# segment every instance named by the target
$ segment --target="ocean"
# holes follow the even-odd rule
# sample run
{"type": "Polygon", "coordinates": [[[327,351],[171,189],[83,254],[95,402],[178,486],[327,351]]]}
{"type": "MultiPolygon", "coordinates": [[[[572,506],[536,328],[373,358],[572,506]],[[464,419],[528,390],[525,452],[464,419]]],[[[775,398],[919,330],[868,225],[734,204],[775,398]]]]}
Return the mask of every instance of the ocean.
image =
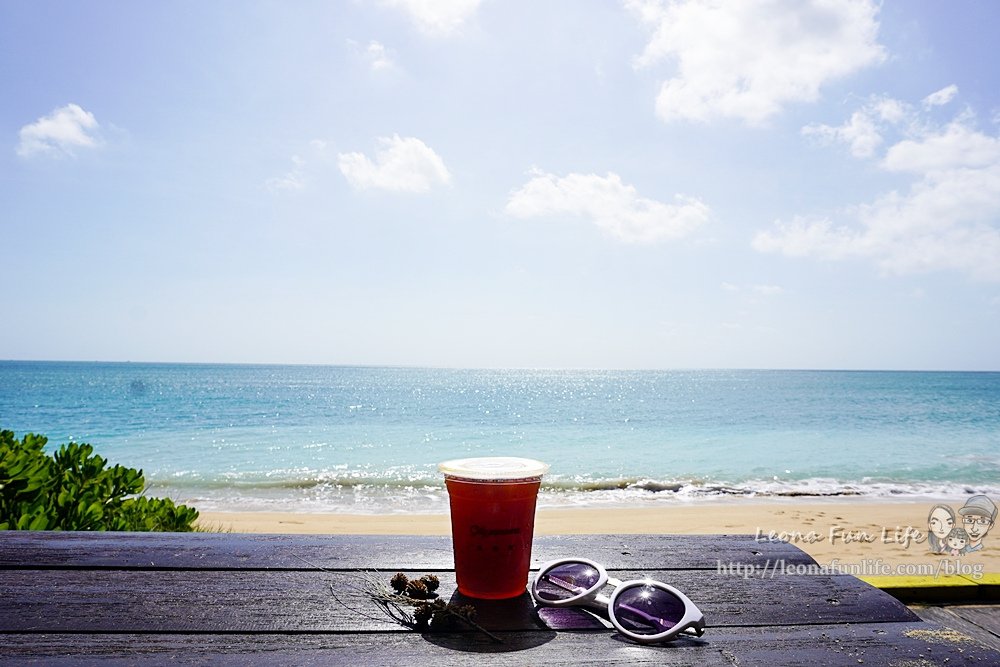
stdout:
{"type": "Polygon", "coordinates": [[[436,463],[451,458],[494,455],[530,456],[550,463],[539,506],[636,506],[738,497],[799,498],[838,496],[940,498],[956,501],[974,492],[1000,496],[1000,373],[742,370],[617,371],[580,370],[469,370],[367,367],[0,361],[0,429],[47,434],[50,449],[70,440],[89,443],[111,462],[143,469],[151,495],[166,496],[204,510],[335,512],[445,512],[448,503],[436,463]]]}

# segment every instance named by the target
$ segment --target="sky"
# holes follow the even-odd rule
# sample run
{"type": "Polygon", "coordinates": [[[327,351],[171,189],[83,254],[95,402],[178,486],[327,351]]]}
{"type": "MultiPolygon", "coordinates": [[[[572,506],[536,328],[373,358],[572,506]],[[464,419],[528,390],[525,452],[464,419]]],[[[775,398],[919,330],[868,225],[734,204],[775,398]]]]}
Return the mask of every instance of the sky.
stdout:
{"type": "Polygon", "coordinates": [[[983,1],[751,0],[403,0],[320,2],[11,1],[0,3],[0,313],[0,359],[266,363],[543,368],[775,368],[1000,370],[1000,73],[995,50],[1000,3],[983,1]]]}

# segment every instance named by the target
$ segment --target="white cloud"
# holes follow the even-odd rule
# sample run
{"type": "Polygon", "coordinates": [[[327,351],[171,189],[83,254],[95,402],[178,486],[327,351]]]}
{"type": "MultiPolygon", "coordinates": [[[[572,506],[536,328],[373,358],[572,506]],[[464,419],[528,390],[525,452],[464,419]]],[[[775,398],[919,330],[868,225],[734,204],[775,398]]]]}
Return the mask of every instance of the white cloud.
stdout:
{"type": "Polygon", "coordinates": [[[352,39],[347,39],[347,45],[353,54],[362,61],[374,72],[378,72],[391,70],[396,67],[392,52],[381,43],[375,40],[371,40],[368,44],[364,46],[352,39]]]}
{"type": "Polygon", "coordinates": [[[394,64],[393,60],[383,44],[373,40],[369,44],[365,50],[365,54],[372,70],[377,71],[393,68],[394,64]]]}
{"type": "Polygon", "coordinates": [[[417,138],[393,136],[378,139],[381,148],[376,152],[374,160],[359,152],[338,155],[338,164],[341,172],[354,189],[379,189],[398,192],[423,193],[438,185],[448,185],[451,181],[451,176],[442,159],[429,147],[417,138]]]}
{"type": "Polygon", "coordinates": [[[325,153],[330,147],[330,142],[322,139],[314,139],[309,142],[310,147],[321,155],[325,153]]]}
{"type": "Polygon", "coordinates": [[[825,142],[840,141],[849,145],[851,153],[857,157],[869,157],[873,155],[883,140],[878,128],[871,115],[863,111],[858,111],[853,113],[850,120],[842,126],[832,127],[828,125],[812,125],[802,128],[802,135],[815,137],[825,142]]]}
{"type": "Polygon", "coordinates": [[[838,142],[847,144],[854,157],[865,158],[872,157],[883,142],[883,132],[887,126],[897,125],[912,118],[912,108],[908,105],[892,98],[882,97],[873,97],[866,105],[852,114],[850,119],[840,126],[833,126],[822,124],[813,124],[802,128],[801,133],[805,136],[814,138],[823,143],[831,143],[838,142]]]}
{"type": "Polygon", "coordinates": [[[299,155],[292,155],[293,169],[281,177],[275,177],[267,180],[266,184],[267,188],[273,192],[296,192],[305,189],[305,181],[304,174],[305,162],[299,155]]]}
{"type": "Polygon", "coordinates": [[[813,257],[833,260],[862,259],[874,262],[885,273],[902,274],[942,270],[960,271],[980,280],[1000,281],[1000,138],[978,131],[967,114],[940,128],[914,117],[898,128],[904,136],[890,146],[877,164],[886,171],[913,174],[914,180],[906,190],[886,192],[872,202],[858,206],[845,213],[843,224],[827,218],[794,217],[790,222],[777,221],[771,229],[757,233],[752,246],[762,252],[776,252],[795,257],[813,257]]]}
{"type": "Polygon", "coordinates": [[[811,257],[834,260],[863,259],[873,261],[884,273],[905,274],[943,270],[960,271],[980,280],[1000,281],[1000,232],[997,228],[997,218],[1000,214],[1000,165],[987,170],[951,173],[942,178],[929,178],[914,185],[907,194],[892,192],[859,209],[856,224],[838,225],[827,219],[813,220],[797,218],[790,224],[777,222],[773,230],[760,232],[754,239],[752,247],[763,252],[779,252],[790,256],[811,257]]]}
{"type": "Polygon", "coordinates": [[[431,35],[447,35],[458,31],[476,12],[482,0],[382,0],[382,4],[397,9],[401,9],[407,13],[421,31],[431,35]]]}
{"type": "Polygon", "coordinates": [[[676,74],[663,83],[656,101],[656,113],[665,121],[683,120],[706,121],[720,117],[739,118],[750,124],[760,124],[790,103],[815,101],[823,84],[885,60],[885,50],[877,41],[877,5],[870,0],[627,0],[627,4],[654,32],[643,53],[635,61],[638,67],[649,67],[668,59],[676,62],[676,74]]]}
{"type": "Polygon", "coordinates": [[[57,157],[74,156],[77,149],[93,149],[102,144],[97,134],[99,127],[95,115],[72,103],[55,110],[47,116],[43,116],[33,123],[23,126],[19,132],[20,141],[16,151],[19,156],[26,158],[41,155],[57,157]]]}
{"type": "Polygon", "coordinates": [[[907,119],[910,114],[910,105],[895,99],[887,97],[876,97],[871,105],[872,114],[873,112],[879,120],[892,124],[898,124],[907,119]]]}
{"type": "Polygon", "coordinates": [[[760,232],[753,238],[752,247],[761,252],[778,252],[793,257],[817,256],[826,259],[844,259],[853,255],[866,254],[863,247],[864,243],[859,235],[844,227],[836,228],[829,219],[811,219],[797,215],[790,223],[776,220],[773,230],[760,232]]]}
{"type": "Polygon", "coordinates": [[[983,134],[959,121],[949,124],[942,132],[929,134],[918,139],[909,139],[901,141],[890,148],[881,165],[888,170],[921,173],[966,167],[971,168],[981,168],[1000,163],[1000,139],[983,134]]]}
{"type": "Polygon", "coordinates": [[[958,85],[952,84],[927,96],[922,102],[925,107],[940,106],[948,104],[958,93],[958,85]]]}
{"type": "Polygon", "coordinates": [[[618,174],[610,173],[604,177],[593,174],[572,173],[563,177],[535,170],[531,179],[520,188],[512,193],[504,209],[508,214],[520,218],[572,215],[584,217],[617,239],[626,242],[645,243],[679,238],[689,235],[708,220],[710,208],[697,199],[676,195],[673,205],[641,197],[633,186],[624,184],[618,174]]]}

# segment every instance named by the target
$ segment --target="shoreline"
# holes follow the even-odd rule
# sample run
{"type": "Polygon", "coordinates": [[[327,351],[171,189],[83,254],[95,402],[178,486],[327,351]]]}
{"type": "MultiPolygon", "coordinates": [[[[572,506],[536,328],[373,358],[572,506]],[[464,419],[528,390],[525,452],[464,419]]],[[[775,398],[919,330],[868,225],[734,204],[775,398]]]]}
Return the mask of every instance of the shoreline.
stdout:
{"type": "MultiPolygon", "coordinates": [[[[791,542],[813,557],[821,565],[861,568],[877,566],[900,570],[924,565],[949,567],[951,563],[986,574],[1000,572],[1000,528],[985,537],[982,550],[956,557],[930,553],[926,544],[927,516],[935,501],[838,499],[811,499],[807,502],[759,500],[748,502],[704,502],[656,507],[624,508],[538,508],[534,535],[583,534],[750,534],[761,540],[782,540],[791,542]]],[[[268,512],[227,512],[203,511],[197,523],[202,529],[241,533],[450,535],[449,514],[368,514],[268,512]]],[[[957,509],[962,503],[950,503],[957,509]]]]}
{"type": "MultiPolygon", "coordinates": [[[[551,493],[543,485],[537,500],[538,511],[669,510],[703,507],[735,507],[781,505],[797,507],[803,505],[925,505],[929,508],[942,503],[958,509],[972,495],[983,495],[1000,499],[1000,487],[986,489],[965,487],[961,492],[947,493],[936,492],[879,494],[869,493],[820,493],[810,492],[684,495],[629,489],[624,490],[551,493]]],[[[444,485],[423,489],[405,488],[392,493],[364,488],[362,493],[355,494],[347,493],[323,498],[304,495],[217,497],[180,492],[167,486],[149,485],[146,491],[152,495],[171,498],[175,503],[194,507],[203,513],[224,515],[249,513],[262,515],[275,514],[358,516],[387,516],[394,515],[419,516],[448,514],[449,501],[444,485]]]]}

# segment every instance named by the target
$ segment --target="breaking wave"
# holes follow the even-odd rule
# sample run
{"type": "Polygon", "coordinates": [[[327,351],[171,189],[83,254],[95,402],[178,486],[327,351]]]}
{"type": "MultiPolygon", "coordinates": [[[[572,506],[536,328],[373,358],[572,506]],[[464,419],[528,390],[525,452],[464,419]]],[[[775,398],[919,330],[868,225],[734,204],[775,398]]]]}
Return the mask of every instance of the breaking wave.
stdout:
{"type": "MultiPolygon", "coordinates": [[[[203,510],[377,513],[439,513],[447,510],[447,496],[442,479],[400,474],[317,474],[300,477],[238,474],[216,479],[202,479],[197,475],[178,474],[168,479],[151,479],[149,494],[169,496],[180,502],[191,503],[203,510]]],[[[748,480],[736,482],[721,480],[663,480],[635,477],[553,479],[543,480],[538,506],[575,508],[656,505],[664,503],[735,500],[739,498],[774,499],[803,499],[844,498],[897,500],[935,498],[954,500],[974,494],[1000,495],[1000,486],[944,482],[904,482],[874,479],[847,481],[828,478],[814,478],[798,480],[748,480]]]]}

